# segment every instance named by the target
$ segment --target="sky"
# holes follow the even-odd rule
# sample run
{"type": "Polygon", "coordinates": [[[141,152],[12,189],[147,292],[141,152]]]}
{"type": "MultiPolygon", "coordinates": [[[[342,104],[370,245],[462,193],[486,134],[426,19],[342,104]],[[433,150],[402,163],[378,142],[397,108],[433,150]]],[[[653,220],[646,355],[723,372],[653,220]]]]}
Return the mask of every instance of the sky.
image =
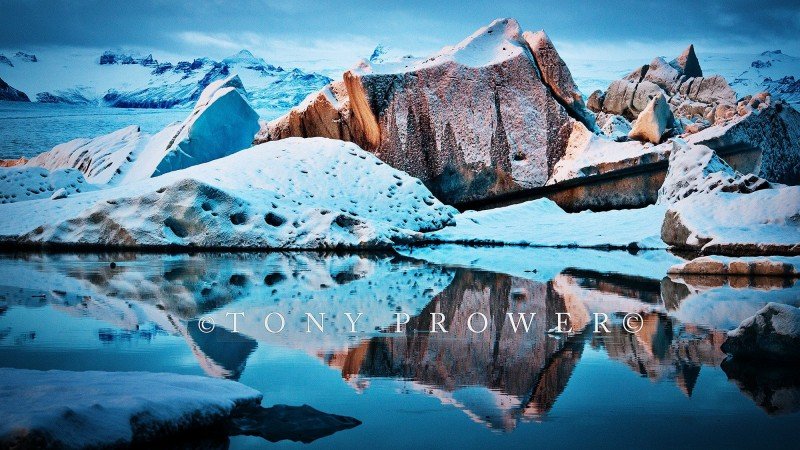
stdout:
{"type": "Polygon", "coordinates": [[[160,0],[114,1],[0,0],[0,49],[33,51],[44,48],[130,49],[151,54],[164,61],[206,56],[220,59],[244,48],[274,64],[323,71],[339,70],[352,66],[359,58],[368,57],[377,44],[383,44],[400,53],[422,56],[457,42],[497,17],[516,17],[523,29],[546,30],[565,60],[616,60],[642,58],[645,62],[656,56],[675,56],[691,42],[700,53],[757,53],[769,49],[781,49],[786,53],[800,56],[800,0],[654,1],[631,0],[601,1],[562,0],[558,1],[452,0],[447,1],[317,0],[252,0],[240,1],[160,0]]]}

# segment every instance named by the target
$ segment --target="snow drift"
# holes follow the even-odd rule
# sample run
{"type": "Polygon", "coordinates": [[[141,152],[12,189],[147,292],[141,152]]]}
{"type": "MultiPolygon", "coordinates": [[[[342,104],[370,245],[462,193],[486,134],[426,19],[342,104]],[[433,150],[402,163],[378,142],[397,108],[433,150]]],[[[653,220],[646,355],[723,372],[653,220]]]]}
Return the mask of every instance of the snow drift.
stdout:
{"type": "Polygon", "coordinates": [[[94,186],[87,183],[82,173],[75,169],[59,169],[51,172],[43,168],[14,166],[0,169],[0,203],[7,203],[46,198],[62,198],[74,193],[87,192],[98,189],[94,186]]]}
{"type": "Polygon", "coordinates": [[[505,207],[481,211],[469,211],[455,217],[456,225],[425,235],[425,240],[433,242],[446,242],[467,244],[514,245],[552,247],[625,248],[665,248],[666,246],[659,236],[659,227],[666,208],[656,205],[641,209],[598,212],[585,211],[578,213],[567,213],[547,198],[505,207]]]}

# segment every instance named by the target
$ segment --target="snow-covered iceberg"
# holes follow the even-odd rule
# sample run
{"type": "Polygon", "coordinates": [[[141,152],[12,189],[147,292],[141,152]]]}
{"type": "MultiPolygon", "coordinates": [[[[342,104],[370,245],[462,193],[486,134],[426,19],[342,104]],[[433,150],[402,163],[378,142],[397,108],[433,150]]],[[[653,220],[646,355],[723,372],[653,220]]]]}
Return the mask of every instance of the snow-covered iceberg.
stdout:
{"type": "Polygon", "coordinates": [[[207,162],[232,154],[251,145],[253,138],[259,127],[257,114],[246,101],[244,87],[238,75],[214,82],[204,89],[191,114],[178,128],[165,149],[149,145],[137,158],[137,163],[133,165],[127,179],[140,179],[155,176],[207,162]]]}
{"type": "Polygon", "coordinates": [[[142,133],[138,127],[132,126],[92,139],[77,139],[60,145],[29,160],[25,166],[41,167],[51,170],[63,168],[74,168],[82,171],[89,182],[101,185],[117,185],[148,178],[217,159],[249,147],[258,128],[258,116],[244,98],[244,87],[237,75],[210,83],[203,92],[189,116],[185,121],[171,125],[153,136],[142,133]]]}
{"type": "Polygon", "coordinates": [[[224,158],[152,178],[56,200],[47,199],[0,205],[0,214],[16,220],[0,222],[0,236],[7,243],[126,246],[168,246],[294,248],[385,247],[397,241],[412,239],[420,232],[437,230],[450,222],[456,211],[438,201],[419,181],[383,163],[374,156],[349,143],[319,138],[315,139],[292,139],[260,145],[224,158]]]}
{"type": "Polygon", "coordinates": [[[91,138],[79,138],[59,145],[30,159],[23,167],[33,167],[42,168],[53,171],[66,168],[80,170],[89,183],[101,185],[112,185],[120,183],[124,177],[123,172],[147,146],[156,145],[166,147],[168,140],[167,134],[174,133],[175,124],[158,134],[164,138],[158,139],[141,132],[140,126],[132,125],[102,136],[91,138]]]}

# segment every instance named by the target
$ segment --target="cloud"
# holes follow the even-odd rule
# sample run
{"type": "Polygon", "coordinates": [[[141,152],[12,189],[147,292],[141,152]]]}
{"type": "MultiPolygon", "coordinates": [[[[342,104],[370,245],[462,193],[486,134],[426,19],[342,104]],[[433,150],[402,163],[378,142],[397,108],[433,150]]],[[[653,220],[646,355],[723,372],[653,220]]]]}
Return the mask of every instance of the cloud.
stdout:
{"type": "Polygon", "coordinates": [[[234,50],[239,48],[243,48],[242,44],[238,43],[228,35],[221,33],[212,34],[195,31],[188,31],[177,33],[177,40],[191,46],[201,47],[205,47],[209,46],[221,50],[234,50]]]}
{"type": "Polygon", "coordinates": [[[562,0],[556,4],[543,0],[495,0],[491,1],[465,0],[459,3],[416,0],[393,2],[378,0],[350,0],[346,3],[314,0],[243,0],[234,2],[183,0],[141,0],[134,2],[110,2],[103,0],[64,1],[50,0],[0,1],[0,48],[30,48],[38,46],[63,46],[102,48],[133,47],[190,58],[200,56],[223,57],[244,47],[280,64],[330,65],[338,69],[352,65],[357,59],[368,55],[378,42],[408,53],[423,55],[460,40],[497,17],[516,17],[525,29],[545,29],[557,45],[589,57],[594,49],[598,57],[607,57],[605,52],[647,54],[672,53],[690,41],[707,50],[760,51],[779,48],[790,54],[800,54],[800,13],[795,0],[761,0],[756,8],[750,0],[729,0],[725,2],[699,2],[692,0],[649,2],[638,0],[598,0],[588,8],[584,0],[562,0]]]}

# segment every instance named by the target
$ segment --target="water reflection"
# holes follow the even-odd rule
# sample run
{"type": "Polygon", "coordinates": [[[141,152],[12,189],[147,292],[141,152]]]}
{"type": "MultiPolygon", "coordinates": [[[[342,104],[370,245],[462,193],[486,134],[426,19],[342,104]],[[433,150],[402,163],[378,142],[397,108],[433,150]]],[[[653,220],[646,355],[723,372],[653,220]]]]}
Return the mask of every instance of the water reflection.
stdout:
{"type": "MultiPolygon", "coordinates": [[[[741,392],[769,414],[800,411],[800,377],[796,370],[734,365],[718,350],[726,332],[771,300],[800,305],[800,285],[797,280],[680,278],[665,277],[661,262],[675,257],[660,255],[624,255],[613,267],[632,268],[626,273],[599,270],[597,252],[560,258],[545,248],[518,258],[508,274],[485,270],[492,264],[477,257],[458,264],[440,261],[376,255],[266,254],[206,254],[174,256],[138,254],[88,255],[7,255],[0,258],[0,351],[24,351],[42,345],[63,350],[110,345],[156,346],[159,335],[178,337],[184,340],[197,365],[209,376],[240,379],[259,346],[298,350],[340,372],[342,380],[358,392],[368,392],[376,379],[402,380],[404,390],[435,398],[446,408],[457,408],[475,422],[492,429],[510,431],[525,422],[543,422],[570,385],[574,373],[589,349],[655,383],[669,383],[689,398],[695,395],[703,367],[721,367],[741,392]],[[90,318],[103,323],[90,336],[40,341],[48,328],[69,326],[69,318],[90,318]],[[9,313],[51,308],[61,316],[52,322],[23,320],[9,313]],[[262,322],[269,312],[279,312],[287,319],[284,333],[267,333],[262,322]],[[308,333],[305,312],[325,312],[325,333],[308,333]],[[508,314],[535,313],[530,332],[514,331],[508,314]],[[626,313],[640,313],[644,319],[641,333],[625,332],[620,317],[626,313]],[[569,313],[574,335],[546,333],[557,325],[557,312],[569,313]],[[489,319],[486,332],[474,333],[466,327],[469,316],[478,311],[489,319]],[[609,315],[608,333],[592,333],[594,313],[609,315]],[[408,313],[411,319],[402,333],[391,332],[396,312],[408,313]],[[446,333],[430,333],[432,313],[443,313],[446,333]],[[348,333],[351,324],[342,317],[345,312],[362,313],[358,333],[348,333]],[[211,334],[199,331],[198,318],[212,318],[217,325],[211,334]],[[228,312],[243,312],[234,334],[228,312]]],[[[506,260],[499,267],[514,264],[506,260]]]]}
{"type": "Polygon", "coordinates": [[[729,359],[722,362],[722,368],[731,380],[736,383],[738,387],[760,407],[770,414],[786,414],[800,412],[800,366],[785,366],[770,364],[751,364],[743,363],[729,359]]]}
{"type": "Polygon", "coordinates": [[[659,282],[596,274],[580,271],[566,271],[545,283],[494,273],[457,269],[452,283],[412,319],[405,334],[374,337],[343,354],[322,355],[328,363],[341,368],[343,378],[358,388],[364,388],[357,378],[389,377],[411,379],[422,390],[464,410],[472,419],[494,428],[512,430],[519,420],[542,420],[569,382],[570,376],[586,345],[605,350],[610,357],[623,363],[642,375],[657,381],[669,380],[690,397],[702,365],[717,365],[725,358],[718,347],[724,339],[722,331],[680,322],[668,315],[658,300],[659,282]],[[593,314],[602,312],[614,317],[615,313],[638,312],[643,316],[643,330],[635,335],[624,330],[621,321],[611,321],[608,333],[593,334],[593,314]],[[545,333],[556,326],[558,312],[569,312],[576,334],[566,337],[545,333]],[[491,320],[486,332],[475,334],[467,328],[468,315],[479,311],[491,320]],[[509,314],[516,318],[520,313],[535,314],[530,333],[514,332],[509,314]],[[419,332],[414,330],[430,330],[431,312],[444,313],[447,334],[419,332]]]}

